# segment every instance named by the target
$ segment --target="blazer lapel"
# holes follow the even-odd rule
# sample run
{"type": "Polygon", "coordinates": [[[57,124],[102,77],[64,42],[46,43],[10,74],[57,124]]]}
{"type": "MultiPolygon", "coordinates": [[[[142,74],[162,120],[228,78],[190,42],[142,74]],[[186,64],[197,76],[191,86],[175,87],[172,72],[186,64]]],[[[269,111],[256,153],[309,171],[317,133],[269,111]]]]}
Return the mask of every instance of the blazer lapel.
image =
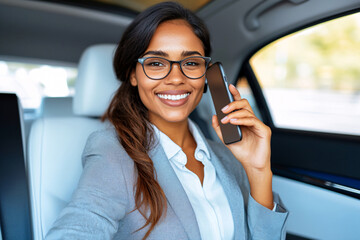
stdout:
{"type": "Polygon", "coordinates": [[[211,161],[215,167],[217,176],[221,183],[228,200],[233,217],[234,223],[234,240],[243,240],[247,239],[247,232],[245,229],[247,228],[245,218],[244,202],[242,194],[239,186],[236,180],[234,175],[229,172],[231,171],[226,170],[224,166],[223,167],[223,162],[227,162],[221,159],[222,154],[218,152],[217,154],[212,150],[208,143],[206,143],[211,157],[211,161]]]}
{"type": "Polygon", "coordinates": [[[200,233],[196,219],[196,217],[186,193],[181,184],[170,164],[163,149],[160,144],[155,144],[155,148],[154,146],[149,153],[149,155],[152,160],[153,161],[157,179],[166,196],[169,206],[172,208],[182,224],[189,238],[189,239],[196,240],[201,239],[200,233]]]}

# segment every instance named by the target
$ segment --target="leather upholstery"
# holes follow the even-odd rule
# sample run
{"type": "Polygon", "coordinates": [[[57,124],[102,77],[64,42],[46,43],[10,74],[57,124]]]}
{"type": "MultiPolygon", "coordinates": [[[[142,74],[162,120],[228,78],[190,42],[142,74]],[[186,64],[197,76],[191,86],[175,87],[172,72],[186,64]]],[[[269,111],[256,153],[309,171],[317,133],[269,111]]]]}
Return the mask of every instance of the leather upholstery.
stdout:
{"type": "Polygon", "coordinates": [[[60,212],[70,200],[73,192],[77,185],[82,171],[81,156],[88,136],[94,131],[106,127],[107,123],[100,122],[99,118],[105,111],[113,94],[119,86],[119,82],[115,77],[112,67],[112,61],[115,45],[106,44],[93,46],[87,49],[82,56],[79,64],[78,77],[75,88],[75,96],[73,102],[73,116],[47,116],[46,114],[35,122],[32,126],[29,139],[27,165],[29,182],[34,240],[43,239],[60,212]]]}
{"type": "Polygon", "coordinates": [[[116,78],[115,73],[114,75],[112,60],[116,45],[106,44],[92,46],[86,49],[81,58],[78,69],[78,76],[75,85],[76,93],[74,97],[73,110],[74,114],[84,116],[92,116],[99,117],[105,112],[116,89],[119,87],[120,83],[116,78]]]}

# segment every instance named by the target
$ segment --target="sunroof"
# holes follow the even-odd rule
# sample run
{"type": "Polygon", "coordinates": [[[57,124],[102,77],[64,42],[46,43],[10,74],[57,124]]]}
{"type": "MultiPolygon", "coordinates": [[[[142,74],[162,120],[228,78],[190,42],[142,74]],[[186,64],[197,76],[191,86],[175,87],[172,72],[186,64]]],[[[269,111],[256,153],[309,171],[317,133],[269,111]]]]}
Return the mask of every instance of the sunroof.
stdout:
{"type": "MultiPolygon", "coordinates": [[[[87,2],[91,2],[98,3],[110,6],[115,6],[125,8],[136,12],[140,12],[150,6],[160,2],[164,2],[165,1],[157,0],[91,0],[87,2]]],[[[212,0],[176,0],[185,7],[193,11],[197,11],[211,1],[212,0]]],[[[78,1],[72,1],[75,2],[84,2],[80,0],[76,0],[78,1]]]]}

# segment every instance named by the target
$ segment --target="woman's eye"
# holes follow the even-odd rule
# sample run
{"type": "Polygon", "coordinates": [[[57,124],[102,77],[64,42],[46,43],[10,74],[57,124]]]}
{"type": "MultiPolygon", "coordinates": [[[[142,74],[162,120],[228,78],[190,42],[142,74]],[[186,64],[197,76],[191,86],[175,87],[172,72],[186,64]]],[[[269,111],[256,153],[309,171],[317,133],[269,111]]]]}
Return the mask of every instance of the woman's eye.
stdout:
{"type": "Polygon", "coordinates": [[[165,65],[161,62],[152,61],[154,62],[150,62],[146,64],[147,66],[156,67],[161,67],[165,65]]]}
{"type": "Polygon", "coordinates": [[[184,65],[187,66],[197,66],[200,64],[198,62],[194,61],[188,61],[190,62],[185,62],[184,65]]]}

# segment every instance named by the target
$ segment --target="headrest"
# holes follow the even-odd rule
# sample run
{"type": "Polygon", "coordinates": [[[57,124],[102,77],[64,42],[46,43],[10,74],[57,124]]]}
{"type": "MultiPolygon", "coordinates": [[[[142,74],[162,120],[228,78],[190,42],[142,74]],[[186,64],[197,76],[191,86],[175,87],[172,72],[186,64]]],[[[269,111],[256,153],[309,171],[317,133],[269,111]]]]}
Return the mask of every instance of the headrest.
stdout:
{"type": "Polygon", "coordinates": [[[78,75],[75,86],[75,94],[73,102],[73,111],[75,115],[89,116],[94,117],[99,117],[103,115],[108,107],[115,92],[120,85],[120,81],[116,77],[113,68],[113,58],[116,47],[116,44],[101,44],[99,45],[95,45],[90,47],[85,50],[81,57],[78,68],[78,75]]]}

